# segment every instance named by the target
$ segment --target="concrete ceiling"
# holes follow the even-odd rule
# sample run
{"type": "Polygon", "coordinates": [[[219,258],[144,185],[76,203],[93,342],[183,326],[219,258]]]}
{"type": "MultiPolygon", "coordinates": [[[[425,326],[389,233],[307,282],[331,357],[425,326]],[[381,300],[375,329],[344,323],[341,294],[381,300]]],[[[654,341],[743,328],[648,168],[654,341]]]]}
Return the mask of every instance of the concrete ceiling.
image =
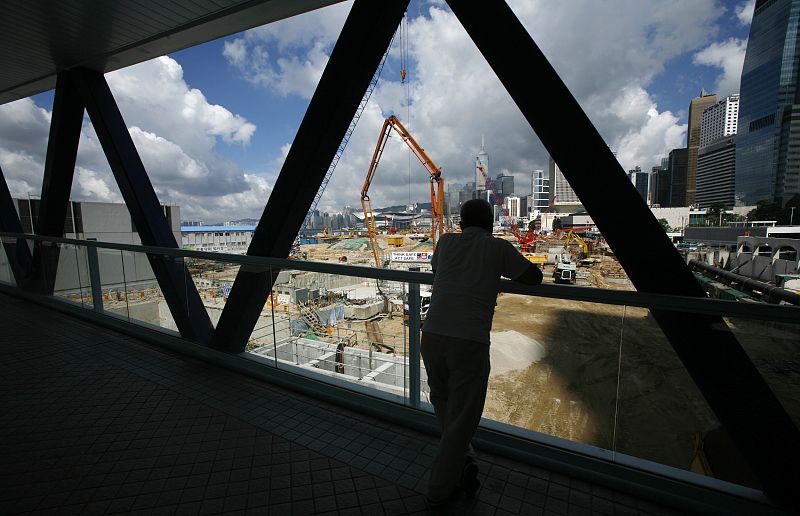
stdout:
{"type": "Polygon", "coordinates": [[[114,70],[271,22],[336,3],[343,0],[183,0],[179,2],[150,0],[5,0],[0,7],[0,105],[54,88],[57,72],[80,66],[106,72],[114,70]]]}

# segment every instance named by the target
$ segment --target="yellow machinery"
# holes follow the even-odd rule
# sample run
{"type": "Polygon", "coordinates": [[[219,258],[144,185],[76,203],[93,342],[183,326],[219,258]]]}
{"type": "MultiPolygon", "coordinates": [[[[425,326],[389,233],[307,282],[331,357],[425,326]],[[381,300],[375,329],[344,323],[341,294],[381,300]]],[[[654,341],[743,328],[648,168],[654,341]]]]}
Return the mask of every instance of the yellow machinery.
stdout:
{"type": "Polygon", "coordinates": [[[438,239],[444,232],[444,222],[443,218],[444,206],[444,182],[440,170],[427,155],[396,117],[392,115],[385,120],[370,165],[366,178],[361,191],[361,202],[365,218],[365,222],[377,267],[381,267],[377,238],[377,232],[370,199],[368,191],[384,149],[392,130],[398,133],[414,154],[430,174],[431,212],[431,238],[434,250],[438,239]]]}
{"type": "Polygon", "coordinates": [[[523,253],[523,255],[527,260],[536,265],[542,265],[546,264],[547,260],[547,254],[539,254],[523,253]]]}
{"type": "Polygon", "coordinates": [[[392,246],[398,247],[403,245],[404,241],[404,236],[400,235],[392,235],[388,237],[388,244],[392,246]]]}
{"type": "Polygon", "coordinates": [[[573,239],[580,247],[582,252],[581,257],[587,257],[589,254],[589,244],[585,240],[572,230],[570,230],[565,240],[564,247],[567,248],[573,239]]]}

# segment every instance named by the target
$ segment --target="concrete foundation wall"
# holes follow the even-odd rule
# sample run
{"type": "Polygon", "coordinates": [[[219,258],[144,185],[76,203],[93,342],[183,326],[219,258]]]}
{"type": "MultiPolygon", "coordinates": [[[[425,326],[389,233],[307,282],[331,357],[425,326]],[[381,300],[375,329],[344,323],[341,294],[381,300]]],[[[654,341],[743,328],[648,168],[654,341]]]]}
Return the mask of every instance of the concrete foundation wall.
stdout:
{"type": "MultiPolygon", "coordinates": [[[[344,368],[344,373],[336,373],[336,359],[337,345],[301,338],[294,338],[279,343],[277,347],[278,361],[307,367],[327,373],[335,377],[373,387],[380,390],[397,394],[402,394],[408,383],[409,370],[406,358],[387,354],[346,347],[343,352],[342,364],[344,368]]],[[[275,355],[272,345],[267,345],[260,348],[254,349],[253,353],[273,359],[275,355]]],[[[421,365],[421,392],[429,392],[424,366],[421,365]]]]}
{"type": "MultiPolygon", "coordinates": [[[[165,327],[172,329],[176,329],[173,322],[172,327],[162,324],[162,318],[160,312],[159,301],[153,301],[137,303],[113,308],[109,307],[104,307],[105,311],[111,312],[126,317],[154,325],[165,327]]],[[[169,314],[168,309],[166,314],[169,314]]]]}
{"type": "Polygon", "coordinates": [[[365,320],[377,316],[384,308],[384,301],[377,302],[363,305],[347,305],[345,308],[345,317],[348,319],[365,320]]]}
{"type": "Polygon", "coordinates": [[[330,289],[341,288],[359,284],[366,280],[362,278],[349,276],[343,276],[320,273],[312,272],[291,272],[291,279],[288,283],[296,288],[323,288],[330,289]]]}

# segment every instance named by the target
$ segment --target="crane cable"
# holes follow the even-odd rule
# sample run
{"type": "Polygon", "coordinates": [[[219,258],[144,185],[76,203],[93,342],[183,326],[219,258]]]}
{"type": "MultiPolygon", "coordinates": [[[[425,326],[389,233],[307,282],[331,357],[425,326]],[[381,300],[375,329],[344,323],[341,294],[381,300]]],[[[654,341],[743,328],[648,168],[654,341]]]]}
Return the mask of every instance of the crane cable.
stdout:
{"type": "MultiPolygon", "coordinates": [[[[400,29],[400,39],[399,43],[400,51],[400,69],[401,85],[405,85],[406,99],[406,121],[411,126],[410,109],[410,85],[408,80],[408,12],[407,10],[401,20],[400,29]]],[[[407,174],[408,196],[407,207],[411,205],[411,152],[409,148],[407,151],[407,174]]],[[[412,216],[411,225],[416,226],[412,216]]]]}

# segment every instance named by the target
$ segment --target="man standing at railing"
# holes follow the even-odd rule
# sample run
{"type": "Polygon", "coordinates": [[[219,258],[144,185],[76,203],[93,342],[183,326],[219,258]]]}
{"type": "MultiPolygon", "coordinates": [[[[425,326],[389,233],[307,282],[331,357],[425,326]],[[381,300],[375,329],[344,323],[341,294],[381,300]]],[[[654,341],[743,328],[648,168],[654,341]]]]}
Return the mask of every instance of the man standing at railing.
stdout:
{"type": "Polygon", "coordinates": [[[479,423],[484,405],[490,369],[489,349],[491,325],[502,276],[527,284],[539,284],[542,280],[542,272],[517,251],[510,242],[492,236],[493,212],[491,205],[483,199],[474,199],[463,203],[461,210],[461,233],[444,234],[439,241],[431,262],[434,273],[432,295],[422,334],[421,352],[428,378],[432,402],[443,433],[432,467],[427,500],[431,507],[441,506],[457,499],[462,491],[473,495],[479,488],[478,465],[470,442],[479,423]]]}

